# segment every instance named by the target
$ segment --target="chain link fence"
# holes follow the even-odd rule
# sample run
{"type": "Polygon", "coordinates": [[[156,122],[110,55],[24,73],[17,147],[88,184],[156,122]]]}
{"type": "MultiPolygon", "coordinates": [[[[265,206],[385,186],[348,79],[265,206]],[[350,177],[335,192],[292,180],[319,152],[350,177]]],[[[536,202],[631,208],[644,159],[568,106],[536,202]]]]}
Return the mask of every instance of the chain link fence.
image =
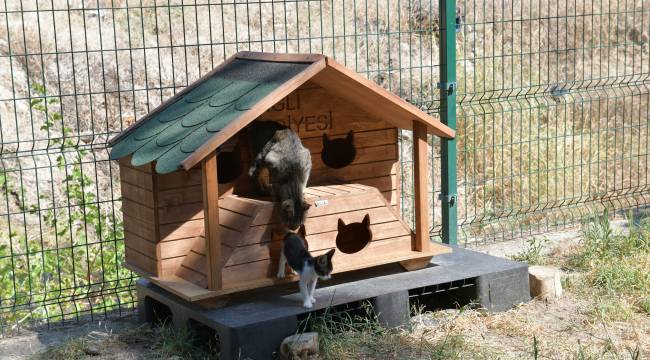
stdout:
{"type": "MultiPolygon", "coordinates": [[[[248,1],[168,0],[5,0],[0,3],[0,293],[0,333],[9,334],[22,325],[38,323],[58,324],[131,312],[135,304],[134,275],[122,266],[124,259],[118,166],[108,160],[108,139],[239,50],[325,53],[435,116],[439,108],[439,18],[437,1],[355,0],[248,1]]],[[[648,180],[648,48],[648,8],[642,1],[588,1],[559,4],[549,1],[457,1],[458,144],[459,214],[461,240],[466,244],[493,241],[574,222],[591,213],[645,205],[648,180]]],[[[440,236],[440,140],[431,138],[431,166],[432,236],[440,236]]],[[[412,184],[410,132],[401,132],[402,210],[406,218],[411,218],[412,184]]]]}

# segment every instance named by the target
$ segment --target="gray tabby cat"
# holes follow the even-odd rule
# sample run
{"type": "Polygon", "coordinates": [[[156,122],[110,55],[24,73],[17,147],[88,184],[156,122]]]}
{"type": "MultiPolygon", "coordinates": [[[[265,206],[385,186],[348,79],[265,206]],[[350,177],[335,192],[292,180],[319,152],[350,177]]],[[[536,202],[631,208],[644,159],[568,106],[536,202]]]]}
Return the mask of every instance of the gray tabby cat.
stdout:
{"type": "Polygon", "coordinates": [[[300,278],[299,283],[299,287],[303,302],[303,307],[310,309],[316,301],[314,295],[314,293],[318,279],[326,280],[330,278],[333,269],[332,262],[332,258],[336,249],[332,249],[326,253],[317,257],[313,257],[308,251],[304,237],[304,227],[300,227],[300,235],[290,232],[285,235],[281,252],[278,272],[276,277],[281,278],[285,277],[286,264],[288,263],[291,269],[299,274],[300,278]]]}
{"type": "Polygon", "coordinates": [[[308,181],[312,165],[310,152],[302,144],[299,137],[290,129],[278,123],[270,121],[250,123],[248,130],[249,143],[253,160],[248,174],[257,181],[260,192],[268,194],[269,186],[260,179],[260,171],[265,168],[269,171],[270,189],[274,201],[280,205],[282,222],[291,229],[296,230],[304,223],[307,211],[310,205],[304,201],[303,193],[308,181]]]}

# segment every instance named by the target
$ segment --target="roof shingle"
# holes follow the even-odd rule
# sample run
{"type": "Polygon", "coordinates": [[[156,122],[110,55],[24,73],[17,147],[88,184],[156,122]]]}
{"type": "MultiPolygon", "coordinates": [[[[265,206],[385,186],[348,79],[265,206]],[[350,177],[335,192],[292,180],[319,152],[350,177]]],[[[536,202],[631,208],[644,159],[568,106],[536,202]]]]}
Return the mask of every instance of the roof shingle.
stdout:
{"type": "Polygon", "coordinates": [[[210,77],[205,79],[191,90],[146,119],[112,147],[111,159],[117,159],[130,155],[132,164],[137,166],[156,161],[156,172],[167,173],[181,169],[181,162],[215,134],[220,131],[231,122],[235,120],[278,87],[308,67],[310,63],[260,61],[237,58],[210,77]]]}

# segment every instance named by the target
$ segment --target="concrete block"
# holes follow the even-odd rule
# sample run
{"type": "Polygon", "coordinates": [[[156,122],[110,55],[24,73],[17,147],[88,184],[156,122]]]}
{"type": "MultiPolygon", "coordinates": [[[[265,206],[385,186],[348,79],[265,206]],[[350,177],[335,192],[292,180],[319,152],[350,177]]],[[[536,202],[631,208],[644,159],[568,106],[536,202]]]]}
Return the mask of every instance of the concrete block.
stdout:
{"type": "Polygon", "coordinates": [[[398,327],[409,324],[410,316],[409,295],[407,290],[380,295],[372,299],[373,310],[377,316],[379,323],[388,328],[398,327]]]}
{"type": "Polygon", "coordinates": [[[531,266],[529,269],[530,296],[534,298],[539,298],[545,300],[561,297],[563,292],[561,281],[561,271],[555,268],[543,266],[531,266]]]}

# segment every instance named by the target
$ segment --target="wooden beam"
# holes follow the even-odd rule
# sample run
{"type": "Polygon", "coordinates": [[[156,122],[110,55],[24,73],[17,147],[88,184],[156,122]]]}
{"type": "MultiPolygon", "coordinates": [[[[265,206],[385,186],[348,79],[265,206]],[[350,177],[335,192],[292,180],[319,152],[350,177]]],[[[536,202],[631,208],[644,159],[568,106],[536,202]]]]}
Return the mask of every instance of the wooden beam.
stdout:
{"type": "Polygon", "coordinates": [[[221,273],[221,249],[219,229],[219,216],[217,166],[217,156],[213,150],[202,162],[202,184],[205,232],[206,251],[208,267],[208,290],[218,290],[222,288],[221,273]]]}
{"type": "Polygon", "coordinates": [[[414,251],[428,252],[430,248],[429,229],[429,210],[428,187],[428,157],[427,128],[424,124],[418,121],[413,121],[413,145],[414,177],[414,186],[415,234],[414,251]]]}
{"type": "Polygon", "coordinates": [[[305,63],[311,63],[325,59],[325,56],[321,54],[294,54],[272,53],[261,52],[241,51],[236,54],[237,59],[242,59],[262,61],[282,62],[305,63]]]}

